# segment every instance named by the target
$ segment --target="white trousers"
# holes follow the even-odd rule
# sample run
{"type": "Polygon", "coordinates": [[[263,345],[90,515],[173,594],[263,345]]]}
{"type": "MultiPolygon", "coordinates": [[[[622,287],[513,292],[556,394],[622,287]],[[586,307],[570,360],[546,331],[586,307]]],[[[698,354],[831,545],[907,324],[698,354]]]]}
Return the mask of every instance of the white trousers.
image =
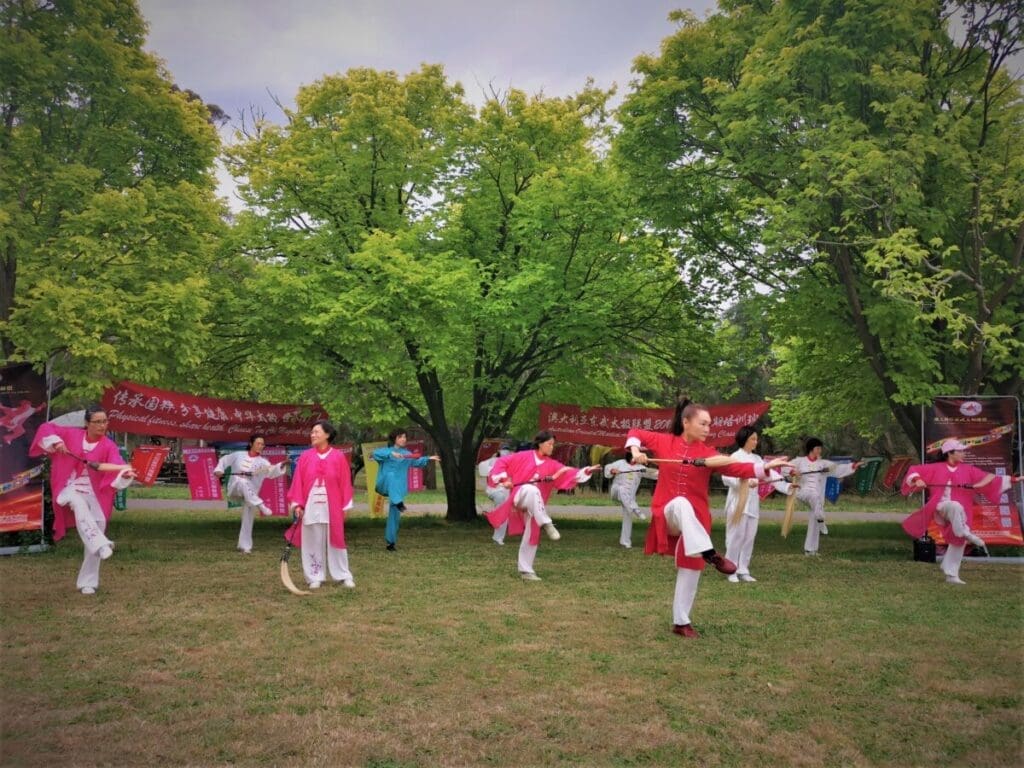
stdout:
{"type": "Polygon", "coordinates": [[[801,495],[798,490],[797,498],[809,507],[807,532],[805,538],[804,548],[805,552],[818,552],[821,532],[824,527],[824,500],[816,493],[812,495],[801,495]]]}
{"type": "Polygon", "coordinates": [[[683,625],[691,623],[690,614],[697,592],[702,571],[683,568],[677,568],[677,573],[673,603],[673,625],[683,625]]]}
{"type": "MultiPolygon", "coordinates": [[[[967,525],[965,511],[960,503],[953,501],[944,501],[937,504],[936,511],[949,522],[955,535],[962,538],[979,547],[984,547],[984,541],[974,534],[967,525]]],[[[944,574],[949,577],[959,578],[959,571],[967,544],[954,545],[948,544],[946,552],[942,559],[941,569],[944,574]]]]}
{"type": "MultiPolygon", "coordinates": [[[[510,491],[502,486],[498,486],[494,488],[488,487],[485,492],[488,497],[493,503],[495,508],[503,503],[509,496],[510,491]]],[[[496,543],[503,544],[507,533],[508,520],[496,528],[492,537],[496,543]]]]}
{"type": "Polygon", "coordinates": [[[726,531],[726,558],[737,564],[737,575],[749,575],[749,566],[759,522],[759,518],[743,515],[736,526],[728,525],[726,531]]]}
{"type": "MultiPolygon", "coordinates": [[[[532,526],[542,526],[552,522],[546,511],[545,503],[538,488],[532,485],[523,485],[518,488],[514,497],[514,507],[525,510],[526,515],[525,526],[518,554],[518,569],[520,573],[534,573],[533,565],[539,545],[530,544],[533,530],[532,526]]],[[[510,514],[515,514],[514,509],[510,514]]]]}
{"type": "Polygon", "coordinates": [[[347,549],[337,549],[329,543],[329,523],[324,523],[303,524],[301,554],[303,572],[307,583],[323,583],[328,575],[335,581],[354,579],[349,567],[347,549]]]}
{"type": "Polygon", "coordinates": [[[71,507],[74,514],[78,533],[83,543],[84,551],[83,560],[77,579],[77,589],[98,588],[100,564],[99,550],[113,543],[105,536],[106,520],[97,498],[92,491],[84,491],[78,487],[69,485],[58,496],[57,503],[71,507]]]}
{"type": "Polygon", "coordinates": [[[631,542],[633,519],[640,516],[640,510],[635,498],[636,492],[636,487],[631,488],[613,487],[610,495],[613,500],[618,500],[622,506],[623,513],[619,544],[625,547],[632,547],[631,542]]]}
{"type": "Polygon", "coordinates": [[[682,496],[674,498],[665,505],[664,513],[670,531],[674,528],[680,532],[680,543],[684,548],[684,555],[694,557],[714,548],[710,536],[696,516],[693,508],[689,500],[682,496]]]}
{"type": "MultiPolygon", "coordinates": [[[[676,497],[666,504],[664,513],[670,528],[677,528],[680,532],[680,537],[677,543],[677,552],[681,547],[685,555],[693,557],[713,548],[710,537],[704,527],[697,518],[690,502],[685,497],[676,497]]],[[[673,624],[680,625],[691,623],[690,614],[697,592],[702,571],[686,568],[677,568],[677,572],[673,603],[673,624]]]]}
{"type": "Polygon", "coordinates": [[[229,479],[228,492],[228,497],[242,501],[241,523],[237,547],[244,552],[250,552],[253,547],[253,530],[256,511],[259,510],[261,514],[266,516],[272,513],[247,478],[234,476],[229,479]]]}

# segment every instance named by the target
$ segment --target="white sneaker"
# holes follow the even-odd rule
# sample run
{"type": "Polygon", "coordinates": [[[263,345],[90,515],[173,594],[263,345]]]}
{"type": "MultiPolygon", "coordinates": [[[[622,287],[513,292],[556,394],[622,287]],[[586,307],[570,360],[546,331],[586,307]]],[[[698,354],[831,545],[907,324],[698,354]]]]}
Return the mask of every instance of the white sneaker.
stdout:
{"type": "Polygon", "coordinates": [[[541,578],[532,572],[521,572],[520,575],[523,581],[541,581],[541,578]]]}
{"type": "Polygon", "coordinates": [[[554,523],[546,523],[543,527],[549,539],[556,541],[560,539],[560,534],[553,524],[554,523]]]}
{"type": "Polygon", "coordinates": [[[503,546],[504,546],[505,543],[503,539],[492,539],[496,545],[503,546]]]}
{"type": "Polygon", "coordinates": [[[252,549],[241,549],[240,547],[239,551],[240,553],[245,554],[247,555],[252,553],[252,549]]]}
{"type": "Polygon", "coordinates": [[[739,574],[738,576],[739,580],[745,582],[749,583],[753,583],[757,581],[756,579],[749,574],[739,574]]]}
{"type": "Polygon", "coordinates": [[[321,587],[322,582],[319,581],[309,582],[309,589],[313,590],[318,589],[321,587]]]}
{"type": "Polygon", "coordinates": [[[102,561],[108,559],[113,555],[113,541],[110,545],[105,545],[97,552],[102,561]]]}
{"type": "Polygon", "coordinates": [[[641,521],[645,521],[648,519],[646,514],[642,513],[644,512],[640,512],[638,513],[637,514],[637,518],[641,521]]]}
{"type": "Polygon", "coordinates": [[[733,583],[739,583],[740,579],[739,578],[736,574],[732,574],[727,577],[727,581],[733,583]]]}
{"type": "Polygon", "coordinates": [[[819,521],[820,523],[820,535],[825,535],[825,536],[829,535],[828,527],[823,521],[819,521]]]}
{"type": "Polygon", "coordinates": [[[265,505],[261,505],[260,510],[261,516],[268,517],[274,515],[271,509],[265,505]]]}
{"type": "Polygon", "coordinates": [[[96,589],[92,587],[84,587],[80,590],[82,595],[93,595],[96,593],[96,589]]]}
{"type": "Polygon", "coordinates": [[[345,579],[341,582],[343,587],[350,589],[355,589],[355,584],[353,579],[345,579]]]}
{"type": "Polygon", "coordinates": [[[808,556],[818,556],[818,552],[817,551],[813,551],[805,550],[805,555],[808,556]]]}
{"type": "Polygon", "coordinates": [[[947,575],[946,578],[946,582],[950,584],[963,585],[967,583],[962,580],[957,576],[947,575]]]}

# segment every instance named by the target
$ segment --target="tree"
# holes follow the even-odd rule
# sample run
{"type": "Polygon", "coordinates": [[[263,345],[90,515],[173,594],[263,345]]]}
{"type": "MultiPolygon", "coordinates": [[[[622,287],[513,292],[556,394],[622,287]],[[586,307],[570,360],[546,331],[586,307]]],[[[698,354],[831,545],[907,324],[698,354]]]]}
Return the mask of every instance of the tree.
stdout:
{"type": "Polygon", "coordinates": [[[272,362],[277,381],[316,397],[350,422],[388,425],[407,419],[429,433],[441,454],[450,520],[475,519],[475,457],[482,438],[507,433],[518,413],[568,381],[582,404],[625,398],[633,373],[652,381],[676,363],[674,339],[694,327],[685,311],[688,297],[664,243],[639,227],[617,171],[597,155],[592,143],[603,129],[604,94],[588,89],[569,99],[530,97],[516,90],[489,100],[477,114],[463,101],[461,88],[447,83],[440,67],[426,66],[402,79],[394,73],[354,70],[302,89],[287,127],[260,125],[233,152],[234,169],[248,181],[244,193],[259,215],[243,216],[238,228],[258,269],[242,289],[252,297],[251,311],[240,313],[225,331],[258,358],[272,362]]]}
{"type": "MultiPolygon", "coordinates": [[[[641,188],[657,224],[686,234],[689,266],[733,295],[761,282],[778,299],[771,323],[793,370],[825,365],[834,387],[803,394],[819,413],[834,407],[835,398],[850,395],[851,375],[862,379],[854,390],[878,395],[911,442],[919,442],[919,405],[942,393],[1018,393],[1024,380],[1024,264],[1024,159],[1018,149],[1024,136],[1020,84],[1007,73],[1007,60],[1021,49],[1021,2],[898,3],[789,0],[777,3],[721,2],[721,11],[703,23],[681,13],[679,31],[663,43],[661,56],[637,59],[643,81],[622,107],[623,130],[615,150],[641,188]],[[790,343],[788,329],[809,326],[811,316],[838,329],[829,332],[837,365],[805,343],[790,343]],[[821,300],[815,305],[793,298],[805,290],[821,300]],[[958,37],[950,27],[954,19],[963,25],[958,37]]],[[[856,420],[876,424],[873,404],[865,400],[856,420]]],[[[786,421],[789,400],[776,399],[773,415],[786,421]]]]}
{"type": "Polygon", "coordinates": [[[141,50],[146,29],[134,3],[100,0],[41,3],[34,0],[14,0],[0,5],[0,115],[0,319],[4,355],[42,365],[51,360],[73,395],[96,397],[111,380],[125,377],[174,385],[202,360],[207,337],[208,275],[223,226],[211,171],[219,142],[207,109],[192,95],[178,91],[156,59],[141,50]]]}

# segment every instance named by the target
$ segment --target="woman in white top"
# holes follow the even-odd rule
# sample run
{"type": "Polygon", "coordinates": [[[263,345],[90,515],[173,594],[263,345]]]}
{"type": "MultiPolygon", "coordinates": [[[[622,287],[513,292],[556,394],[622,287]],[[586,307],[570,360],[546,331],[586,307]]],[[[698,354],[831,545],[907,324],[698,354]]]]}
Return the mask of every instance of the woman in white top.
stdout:
{"type": "Polygon", "coordinates": [[[254,543],[252,538],[255,512],[258,508],[262,516],[270,516],[272,513],[260,496],[260,489],[264,480],[284,476],[288,464],[287,459],[278,464],[273,465],[261,455],[265,447],[265,437],[260,434],[254,434],[249,439],[248,450],[232,452],[221,457],[213,473],[218,477],[222,477],[227,470],[231,470],[227,491],[228,498],[242,501],[241,525],[237,547],[242,553],[250,554],[254,543]]]}
{"type": "MultiPolygon", "coordinates": [[[[726,523],[726,558],[737,564],[737,572],[728,577],[729,582],[756,582],[749,569],[754,542],[759,524],[760,498],[757,489],[759,482],[756,478],[741,478],[722,476],[728,490],[725,507],[726,523]],[[740,517],[734,522],[736,507],[739,501],[741,483],[748,484],[746,503],[740,517]]],[[[730,455],[738,462],[749,463],[763,463],[762,457],[755,452],[759,441],[759,433],[754,426],[744,426],[736,433],[735,441],[740,448],[730,455]]],[[[781,479],[780,474],[770,470],[769,479],[781,479]]],[[[782,493],[786,492],[788,485],[780,482],[777,486],[782,493]]]]}

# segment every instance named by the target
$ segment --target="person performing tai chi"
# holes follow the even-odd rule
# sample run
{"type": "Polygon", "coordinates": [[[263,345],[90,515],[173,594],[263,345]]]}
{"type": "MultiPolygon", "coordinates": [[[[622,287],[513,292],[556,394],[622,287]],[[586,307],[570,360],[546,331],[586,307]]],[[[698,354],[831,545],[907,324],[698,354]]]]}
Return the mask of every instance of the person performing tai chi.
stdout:
{"type": "Polygon", "coordinates": [[[966,445],[956,439],[948,439],[941,445],[941,461],[910,467],[903,481],[902,490],[903,495],[928,489],[928,499],[923,507],[905,519],[901,527],[915,539],[924,536],[933,518],[948,545],[940,566],[948,583],[962,585],[959,573],[967,542],[982,550],[987,550],[982,539],[972,532],[974,497],[977,492],[994,504],[998,504],[1002,495],[1008,491],[1012,483],[1022,481],[1024,477],[1016,477],[996,475],[964,462],[966,445]]]}
{"type": "Polygon", "coordinates": [[[561,538],[546,510],[546,504],[553,490],[572,488],[575,484],[587,482],[593,471],[599,470],[600,464],[579,469],[563,465],[551,457],[555,444],[555,437],[551,432],[543,431],[535,436],[531,449],[500,457],[494,465],[488,478],[490,484],[502,486],[511,492],[509,498],[486,515],[493,528],[497,528],[507,522],[509,535],[523,535],[518,556],[518,571],[524,581],[541,581],[533,570],[542,527],[552,541],[561,538]]]}
{"type": "MultiPolygon", "coordinates": [[[[736,563],[737,572],[728,576],[728,582],[756,582],[755,578],[750,574],[750,564],[754,542],[758,530],[761,496],[756,492],[760,483],[756,478],[746,479],[724,476],[723,481],[728,489],[725,506],[726,528],[726,559],[736,563]],[[741,484],[747,484],[747,493],[743,495],[741,484]],[[737,509],[742,500],[743,508],[737,509]],[[741,497],[745,495],[745,502],[741,497]]],[[[731,456],[736,462],[761,464],[765,461],[755,452],[759,441],[759,432],[754,426],[743,426],[737,433],[735,439],[739,447],[731,456]]],[[[777,472],[771,471],[768,482],[777,481],[774,486],[782,493],[787,493],[788,486],[777,472]]]]}
{"type": "Polygon", "coordinates": [[[304,575],[310,589],[318,589],[327,576],[348,588],[355,588],[353,575],[350,569],[344,529],[345,513],[353,505],[353,493],[349,463],[343,452],[331,446],[338,432],[329,421],[317,421],[310,432],[311,448],[299,455],[288,494],[289,508],[298,521],[285,534],[285,539],[300,547],[304,575]]]}
{"type": "Polygon", "coordinates": [[[407,436],[405,429],[395,429],[388,435],[388,445],[377,449],[373,452],[372,457],[380,466],[375,486],[376,492],[388,498],[389,508],[385,531],[386,550],[395,552],[401,515],[406,510],[404,500],[408,492],[408,469],[414,467],[424,467],[431,461],[441,461],[439,456],[417,456],[406,448],[407,436]]]}
{"type": "Polygon", "coordinates": [[[708,490],[712,470],[731,477],[767,479],[771,468],[789,465],[784,457],[767,463],[740,463],[719,454],[704,442],[710,432],[711,418],[707,407],[681,398],[676,405],[671,431],[664,433],[633,429],[628,432],[625,446],[633,461],[646,465],[649,456],[640,450],[643,445],[658,455],[659,473],[651,505],[652,515],[645,545],[645,554],[674,555],[677,569],[673,606],[673,632],[688,638],[700,637],[692,625],[690,615],[704,566],[709,563],[727,576],[736,572],[736,565],[716,552],[710,538],[711,518],[708,502],[708,490]]]}
{"type": "MultiPolygon", "coordinates": [[[[495,455],[479,463],[478,468],[478,475],[485,479],[485,494],[492,503],[492,510],[503,504],[510,494],[509,489],[501,485],[493,485],[487,480],[494,465],[498,459],[514,452],[507,445],[503,445],[495,455]]],[[[494,529],[492,540],[498,545],[503,546],[505,537],[507,533],[508,524],[507,520],[494,529]]]]}
{"type": "Polygon", "coordinates": [[[646,516],[640,509],[635,497],[642,477],[648,476],[649,469],[642,466],[633,464],[623,458],[604,466],[604,478],[613,478],[610,491],[610,497],[622,505],[623,514],[619,545],[627,549],[632,548],[632,533],[633,519],[646,520],[646,516]]]}
{"type": "Polygon", "coordinates": [[[124,464],[117,446],[106,434],[108,421],[106,413],[98,406],[91,406],[85,410],[85,428],[66,427],[50,422],[44,423],[37,431],[29,451],[30,456],[48,455],[51,463],[50,473],[54,513],[53,541],[62,540],[68,527],[75,527],[83,543],[84,554],[76,585],[83,595],[93,595],[99,587],[100,562],[112,556],[115,544],[106,535],[106,529],[113,507],[115,492],[130,485],[136,475],[131,466],[124,464]]]}
{"type": "Polygon", "coordinates": [[[823,447],[822,440],[812,436],[805,442],[805,454],[793,460],[790,480],[797,486],[796,498],[808,506],[808,526],[804,544],[805,555],[818,556],[820,536],[828,534],[824,510],[827,477],[843,478],[853,474],[858,466],[859,462],[845,462],[839,463],[821,458],[823,447]]]}
{"type": "Polygon", "coordinates": [[[265,437],[259,433],[249,437],[247,450],[228,453],[220,458],[213,472],[219,479],[230,469],[231,473],[228,483],[226,496],[230,499],[239,500],[242,504],[241,525],[236,549],[245,554],[250,554],[253,547],[253,529],[256,509],[263,516],[269,516],[273,513],[260,496],[260,489],[265,479],[271,479],[285,475],[288,467],[287,459],[273,465],[261,455],[266,445],[265,437]]]}

